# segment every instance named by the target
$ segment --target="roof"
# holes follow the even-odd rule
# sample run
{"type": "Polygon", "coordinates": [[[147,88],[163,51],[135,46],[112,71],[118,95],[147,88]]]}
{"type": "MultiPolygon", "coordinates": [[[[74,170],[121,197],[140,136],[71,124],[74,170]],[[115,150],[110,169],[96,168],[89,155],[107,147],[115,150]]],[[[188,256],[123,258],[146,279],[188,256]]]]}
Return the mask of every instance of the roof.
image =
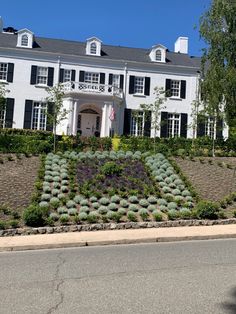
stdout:
{"type": "MultiPolygon", "coordinates": [[[[86,43],[84,42],[71,41],[67,40],[46,38],[39,37],[35,37],[34,41],[34,46],[33,50],[38,51],[54,53],[58,55],[79,56],[86,56],[86,43]]],[[[98,58],[118,60],[139,62],[153,64],[149,57],[150,49],[138,48],[134,48],[119,46],[106,45],[102,45],[102,51],[101,56],[89,56],[92,58],[98,58]]],[[[192,67],[198,69],[200,68],[200,57],[193,57],[186,54],[171,52],[167,50],[166,55],[166,64],[176,66],[181,66],[192,67]]],[[[17,35],[13,34],[4,33],[0,33],[0,47],[7,48],[23,49],[25,48],[16,47],[17,41],[17,35]]]]}

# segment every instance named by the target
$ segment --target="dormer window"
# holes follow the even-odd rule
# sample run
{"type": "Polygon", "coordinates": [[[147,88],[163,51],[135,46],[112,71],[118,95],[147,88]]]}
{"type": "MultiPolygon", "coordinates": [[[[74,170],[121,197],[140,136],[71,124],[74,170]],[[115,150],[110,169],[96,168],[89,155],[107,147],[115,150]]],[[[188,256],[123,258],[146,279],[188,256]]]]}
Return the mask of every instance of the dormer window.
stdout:
{"type": "Polygon", "coordinates": [[[157,49],[156,52],[155,57],[156,61],[161,61],[162,59],[162,53],[160,49],[157,49]]]}
{"type": "Polygon", "coordinates": [[[90,54],[95,54],[96,56],[97,50],[97,44],[94,42],[92,42],[90,46],[90,54]]]}
{"type": "Polygon", "coordinates": [[[29,43],[28,35],[24,34],[23,36],[22,34],[21,41],[21,46],[29,47],[28,46],[28,41],[29,43]]]}

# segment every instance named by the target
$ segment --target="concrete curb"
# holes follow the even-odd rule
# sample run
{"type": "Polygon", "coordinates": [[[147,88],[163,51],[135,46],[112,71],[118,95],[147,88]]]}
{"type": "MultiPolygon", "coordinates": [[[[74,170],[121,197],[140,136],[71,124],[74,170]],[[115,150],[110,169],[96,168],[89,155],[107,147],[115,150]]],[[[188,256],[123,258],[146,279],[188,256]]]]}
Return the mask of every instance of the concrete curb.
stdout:
{"type": "Polygon", "coordinates": [[[32,250],[46,249],[67,248],[77,247],[94,246],[117,245],[123,244],[154,243],[172,242],[183,241],[202,240],[219,239],[236,238],[236,225],[231,225],[222,227],[223,226],[188,227],[186,228],[182,227],[172,228],[170,233],[166,228],[158,229],[131,230],[107,231],[99,231],[91,233],[74,233],[47,235],[34,235],[18,237],[5,237],[0,239],[0,252],[32,250]]]}

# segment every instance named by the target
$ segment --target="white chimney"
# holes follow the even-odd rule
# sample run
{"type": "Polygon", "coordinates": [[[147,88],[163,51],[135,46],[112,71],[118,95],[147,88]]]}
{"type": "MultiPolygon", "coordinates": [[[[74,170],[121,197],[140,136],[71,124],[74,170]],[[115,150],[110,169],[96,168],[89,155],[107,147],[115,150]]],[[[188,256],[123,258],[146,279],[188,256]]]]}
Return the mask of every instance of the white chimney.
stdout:
{"type": "Polygon", "coordinates": [[[1,16],[0,17],[0,33],[4,32],[3,31],[3,20],[1,16]]]}
{"type": "Polygon", "coordinates": [[[188,52],[188,37],[180,37],[176,40],[175,45],[175,52],[180,53],[182,53],[187,54],[188,52]]]}

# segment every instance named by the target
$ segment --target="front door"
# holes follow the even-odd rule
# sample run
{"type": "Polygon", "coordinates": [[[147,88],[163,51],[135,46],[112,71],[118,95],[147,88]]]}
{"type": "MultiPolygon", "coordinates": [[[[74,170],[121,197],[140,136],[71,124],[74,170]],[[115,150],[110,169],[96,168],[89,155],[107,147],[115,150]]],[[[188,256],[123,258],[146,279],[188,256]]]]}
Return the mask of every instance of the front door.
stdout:
{"type": "Polygon", "coordinates": [[[94,114],[86,113],[82,113],[81,116],[81,126],[82,136],[87,136],[85,137],[93,136],[97,128],[97,126],[96,124],[98,115],[94,114]]]}

